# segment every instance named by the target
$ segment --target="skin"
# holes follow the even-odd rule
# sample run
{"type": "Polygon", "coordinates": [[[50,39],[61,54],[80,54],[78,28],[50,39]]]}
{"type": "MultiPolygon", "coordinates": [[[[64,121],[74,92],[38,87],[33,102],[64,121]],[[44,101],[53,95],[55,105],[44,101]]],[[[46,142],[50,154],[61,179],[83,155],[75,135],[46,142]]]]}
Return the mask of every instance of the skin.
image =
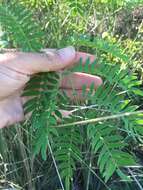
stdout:
{"type": "MultiPolygon", "coordinates": [[[[31,53],[15,52],[11,52],[0,54],[0,113],[0,128],[2,128],[20,121],[24,120],[23,107],[23,100],[21,97],[22,90],[32,75],[41,72],[56,71],[58,72],[64,69],[71,67],[78,62],[81,57],[84,63],[88,57],[92,63],[96,58],[92,55],[81,52],[76,52],[73,47],[69,47],[58,50],[45,49],[46,53],[31,53]]],[[[78,99],[82,99],[81,94],[82,86],[85,84],[88,88],[92,82],[95,86],[95,91],[98,86],[102,84],[102,80],[100,77],[78,72],[79,73],[73,73],[65,77],[62,77],[61,82],[60,80],[61,89],[64,90],[71,99],[75,98],[71,93],[73,88],[76,90],[78,99]]]]}

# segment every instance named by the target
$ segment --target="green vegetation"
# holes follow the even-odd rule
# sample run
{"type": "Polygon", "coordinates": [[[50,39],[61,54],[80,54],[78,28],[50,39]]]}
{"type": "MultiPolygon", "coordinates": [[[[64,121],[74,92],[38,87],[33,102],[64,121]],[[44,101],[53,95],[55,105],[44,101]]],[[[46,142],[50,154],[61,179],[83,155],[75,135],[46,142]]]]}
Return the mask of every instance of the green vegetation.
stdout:
{"type": "Polygon", "coordinates": [[[74,45],[76,49],[91,53],[97,57],[92,66],[88,59],[83,67],[81,59],[77,66],[64,73],[65,74],[75,71],[83,72],[101,76],[104,82],[94,93],[94,87],[92,83],[88,93],[85,92],[85,87],[83,86],[83,94],[86,98],[86,102],[71,102],[59,89],[59,74],[53,72],[35,75],[27,85],[22,96],[31,96],[32,98],[24,105],[25,113],[32,112],[31,117],[22,124],[18,124],[12,128],[4,129],[0,131],[0,165],[1,169],[0,186],[2,179],[5,186],[9,183],[18,184],[15,189],[42,190],[56,190],[60,189],[65,190],[105,190],[103,189],[122,190],[143,189],[142,165],[143,122],[142,103],[143,91],[142,86],[143,30],[143,0],[122,0],[118,1],[112,0],[38,0],[15,0],[9,1],[3,0],[0,5],[0,13],[1,37],[0,46],[3,48],[17,48],[23,51],[30,52],[37,52],[44,48],[61,48],[67,45],[74,45]],[[64,118],[59,111],[60,109],[69,110],[73,113],[70,117],[64,118]],[[60,118],[61,122],[59,124],[56,117],[60,118]],[[124,31],[120,30],[126,26],[124,31]]]}

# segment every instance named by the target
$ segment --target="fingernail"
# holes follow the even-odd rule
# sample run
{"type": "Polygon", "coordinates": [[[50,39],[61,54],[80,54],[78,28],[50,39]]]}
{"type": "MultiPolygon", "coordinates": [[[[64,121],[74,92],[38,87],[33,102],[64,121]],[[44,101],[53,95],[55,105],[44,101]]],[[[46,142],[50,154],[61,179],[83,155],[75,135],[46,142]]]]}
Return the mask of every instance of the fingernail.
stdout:
{"type": "Polygon", "coordinates": [[[74,47],[71,46],[58,50],[58,53],[61,58],[64,62],[68,62],[72,61],[75,57],[75,51],[74,47]]]}

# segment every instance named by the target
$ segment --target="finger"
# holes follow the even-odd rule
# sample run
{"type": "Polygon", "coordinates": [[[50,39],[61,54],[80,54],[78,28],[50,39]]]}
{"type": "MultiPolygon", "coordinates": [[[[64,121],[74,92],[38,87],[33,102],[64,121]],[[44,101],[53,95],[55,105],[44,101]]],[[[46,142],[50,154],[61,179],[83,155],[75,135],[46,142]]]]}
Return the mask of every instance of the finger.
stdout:
{"type": "Polygon", "coordinates": [[[68,47],[58,50],[54,51],[52,50],[47,50],[46,53],[24,53],[20,52],[12,53],[6,53],[1,56],[0,60],[0,64],[4,65],[9,68],[18,72],[26,74],[32,74],[40,72],[55,71],[62,69],[74,63],[75,57],[76,56],[75,49],[72,47],[68,47]]]}
{"type": "MultiPolygon", "coordinates": [[[[87,60],[88,59],[89,59],[91,63],[95,61],[96,58],[95,55],[89,54],[90,53],[81,52],[77,51],[79,52],[76,52],[75,56],[74,63],[78,63],[80,60],[81,58],[82,60],[82,62],[84,65],[87,60]]],[[[48,51],[52,52],[56,52],[56,49],[51,49],[47,48],[49,49],[41,49],[43,50],[41,51],[46,53],[48,51]]]]}
{"type": "Polygon", "coordinates": [[[80,61],[81,59],[82,61],[82,65],[84,65],[88,59],[90,63],[89,65],[93,63],[95,61],[96,57],[94,55],[82,52],[76,52],[75,58],[73,62],[74,63],[66,67],[66,69],[72,68],[74,65],[79,63],[80,61]]]}
{"type": "Polygon", "coordinates": [[[76,52],[75,63],[77,63],[81,60],[79,59],[82,59],[82,63],[85,64],[86,62],[88,58],[91,63],[94,62],[96,58],[95,55],[90,54],[82,52],[76,52]]]}
{"type": "Polygon", "coordinates": [[[62,91],[67,95],[65,96],[69,97],[71,101],[75,102],[79,102],[84,101],[88,98],[87,97],[88,89],[85,94],[84,92],[84,95],[82,90],[75,90],[75,91],[71,89],[62,89],[62,91]]]}
{"type": "Polygon", "coordinates": [[[74,73],[73,73],[67,76],[64,76],[64,77],[61,82],[61,88],[66,89],[72,89],[81,90],[84,84],[85,86],[86,84],[87,89],[88,88],[92,85],[90,84],[94,84],[95,89],[102,84],[102,79],[100,77],[84,73],[76,72],[74,73]]]}

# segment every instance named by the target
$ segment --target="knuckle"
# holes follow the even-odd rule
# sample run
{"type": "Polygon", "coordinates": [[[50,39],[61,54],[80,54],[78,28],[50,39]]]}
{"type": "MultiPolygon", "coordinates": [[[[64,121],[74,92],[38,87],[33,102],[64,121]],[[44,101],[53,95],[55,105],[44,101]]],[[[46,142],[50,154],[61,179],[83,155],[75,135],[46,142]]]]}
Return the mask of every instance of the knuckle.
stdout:
{"type": "Polygon", "coordinates": [[[56,50],[52,51],[54,50],[48,50],[47,52],[46,50],[44,54],[48,60],[48,63],[52,64],[50,65],[57,64],[60,62],[60,57],[58,51],[56,50]]]}

